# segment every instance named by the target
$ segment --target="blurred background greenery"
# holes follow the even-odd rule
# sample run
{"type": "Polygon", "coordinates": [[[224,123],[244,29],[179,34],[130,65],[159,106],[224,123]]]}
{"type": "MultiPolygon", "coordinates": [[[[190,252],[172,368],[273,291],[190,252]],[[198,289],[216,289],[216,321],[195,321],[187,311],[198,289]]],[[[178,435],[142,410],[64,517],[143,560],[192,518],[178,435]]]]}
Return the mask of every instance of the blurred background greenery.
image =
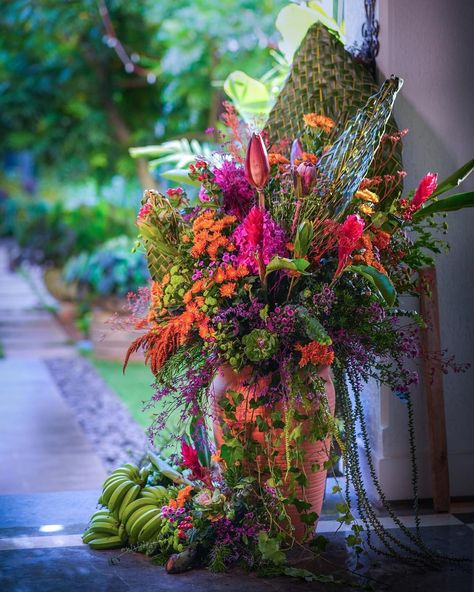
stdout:
{"type": "Polygon", "coordinates": [[[141,401],[149,397],[151,374],[141,361],[131,365],[126,376],[121,373],[122,357],[134,335],[133,330],[111,331],[103,341],[104,320],[112,314],[125,318],[124,301],[126,294],[149,281],[143,252],[134,251],[135,219],[143,188],[165,189],[169,184],[183,179],[183,171],[196,155],[211,152],[218,138],[211,130],[219,129],[224,100],[231,101],[243,119],[258,125],[265,118],[289,70],[294,52],[311,24],[321,20],[341,38],[344,33],[342,3],[335,0],[290,3],[286,0],[159,0],[41,0],[3,0],[0,15],[0,233],[8,246],[11,267],[21,266],[24,274],[40,269],[59,318],[71,337],[81,344],[93,343],[94,349],[90,358],[109,385],[121,396],[138,422],[147,423],[140,415],[141,401]]]}

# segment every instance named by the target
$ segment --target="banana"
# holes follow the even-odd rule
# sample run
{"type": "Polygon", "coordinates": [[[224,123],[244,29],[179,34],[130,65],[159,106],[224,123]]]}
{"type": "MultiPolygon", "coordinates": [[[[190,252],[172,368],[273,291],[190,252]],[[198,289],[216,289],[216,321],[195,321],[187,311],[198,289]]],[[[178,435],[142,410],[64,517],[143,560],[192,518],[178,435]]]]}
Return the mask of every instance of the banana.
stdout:
{"type": "Polygon", "coordinates": [[[102,490],[104,491],[110,483],[118,480],[119,479],[123,480],[128,479],[130,479],[130,476],[125,474],[112,474],[105,480],[102,486],[102,490]]]}
{"type": "Polygon", "coordinates": [[[125,543],[127,539],[127,535],[124,524],[121,524],[118,531],[118,535],[121,539],[123,543],[125,543]]]}
{"type": "Polygon", "coordinates": [[[88,529],[83,533],[82,538],[83,543],[87,544],[91,541],[97,538],[97,533],[90,529],[88,529]]]}
{"type": "Polygon", "coordinates": [[[109,501],[116,489],[126,484],[132,485],[132,482],[126,477],[121,477],[116,480],[109,483],[106,488],[102,493],[103,503],[109,507],[109,501]]]}
{"type": "Polygon", "coordinates": [[[122,542],[121,538],[117,535],[108,537],[95,539],[89,542],[90,548],[100,550],[106,549],[110,549],[117,548],[122,546],[122,542]]]}
{"type": "Polygon", "coordinates": [[[131,522],[131,527],[129,531],[130,539],[133,541],[137,540],[137,538],[141,531],[143,527],[150,519],[154,515],[160,511],[155,507],[152,508],[146,511],[139,515],[139,516],[132,524],[131,522]]]}
{"type": "Polygon", "coordinates": [[[140,493],[141,489],[139,485],[135,484],[128,490],[121,503],[120,507],[118,511],[118,516],[119,520],[122,520],[122,516],[125,510],[132,502],[136,500],[140,493]]]}
{"type": "Polygon", "coordinates": [[[136,510],[130,515],[125,524],[126,530],[130,534],[131,529],[134,524],[140,516],[152,509],[155,510],[157,509],[155,505],[148,504],[143,506],[136,510]]]}
{"type": "Polygon", "coordinates": [[[143,467],[140,471],[140,478],[144,484],[146,484],[149,474],[150,476],[151,470],[151,466],[149,463],[147,466],[143,467]]]}
{"type": "Polygon", "coordinates": [[[138,536],[138,542],[148,542],[152,541],[153,537],[157,531],[161,529],[162,522],[162,518],[159,512],[155,513],[141,530],[138,536]]]}
{"type": "Polygon", "coordinates": [[[89,529],[90,531],[95,533],[99,535],[103,534],[113,536],[118,535],[119,530],[118,526],[112,525],[108,522],[95,522],[89,529]]]}
{"type": "Polygon", "coordinates": [[[107,508],[107,510],[99,510],[95,512],[92,516],[90,520],[91,522],[96,519],[99,518],[105,518],[110,517],[110,513],[107,508]]]}
{"type": "Polygon", "coordinates": [[[131,463],[127,463],[123,465],[117,470],[123,469],[121,470],[128,470],[131,476],[132,476],[138,480],[140,476],[139,474],[139,470],[137,466],[131,463]]]}
{"type": "Polygon", "coordinates": [[[157,501],[161,501],[167,492],[166,488],[162,486],[148,486],[143,488],[140,495],[143,497],[148,497],[153,498],[157,501]]]}
{"type": "Polygon", "coordinates": [[[122,501],[126,495],[129,490],[134,487],[133,481],[127,481],[118,485],[114,490],[108,501],[108,506],[112,514],[117,517],[122,501]]]}
{"type": "Polygon", "coordinates": [[[123,524],[126,524],[128,520],[135,511],[146,506],[153,507],[149,499],[145,498],[141,498],[139,497],[128,505],[123,511],[121,507],[121,512],[120,519],[123,524]]]}

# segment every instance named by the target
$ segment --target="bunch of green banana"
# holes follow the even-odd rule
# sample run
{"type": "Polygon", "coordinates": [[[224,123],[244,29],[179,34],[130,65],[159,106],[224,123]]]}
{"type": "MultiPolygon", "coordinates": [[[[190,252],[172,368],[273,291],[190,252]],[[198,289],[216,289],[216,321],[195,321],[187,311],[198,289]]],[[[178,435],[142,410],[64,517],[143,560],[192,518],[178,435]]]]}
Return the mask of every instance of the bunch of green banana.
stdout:
{"type": "Polygon", "coordinates": [[[132,544],[152,542],[156,534],[161,530],[162,524],[161,507],[166,504],[167,498],[166,499],[167,489],[161,486],[150,486],[143,489],[138,499],[129,504],[121,516],[126,531],[132,544]]]}
{"type": "Polygon", "coordinates": [[[121,547],[126,543],[127,535],[124,526],[115,519],[107,509],[103,509],[94,513],[90,521],[89,526],[82,536],[83,542],[90,545],[94,549],[111,549],[121,547]]]}
{"type": "Polygon", "coordinates": [[[121,515],[130,503],[136,500],[145,484],[149,474],[149,469],[145,467],[141,471],[134,465],[128,463],[123,466],[113,471],[103,484],[103,490],[98,502],[107,507],[116,519],[121,520],[121,515]]]}

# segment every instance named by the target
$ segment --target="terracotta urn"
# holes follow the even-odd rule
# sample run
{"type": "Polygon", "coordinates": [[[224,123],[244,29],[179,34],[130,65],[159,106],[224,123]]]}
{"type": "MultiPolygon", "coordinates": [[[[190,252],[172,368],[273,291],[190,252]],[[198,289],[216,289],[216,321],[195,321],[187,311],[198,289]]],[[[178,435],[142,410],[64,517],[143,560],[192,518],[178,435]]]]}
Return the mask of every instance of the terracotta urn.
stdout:
{"type": "MultiPolygon", "coordinates": [[[[223,427],[225,423],[223,412],[218,403],[220,399],[230,390],[235,390],[243,394],[244,398],[235,412],[237,420],[244,423],[253,422],[257,414],[263,417],[267,416],[276,409],[283,411],[283,403],[278,403],[271,408],[261,407],[252,410],[248,404],[249,400],[256,396],[260,396],[266,387],[265,380],[261,380],[257,386],[251,389],[242,385],[250,375],[251,369],[245,369],[238,374],[229,367],[222,366],[219,370],[211,386],[211,412],[213,419],[214,435],[217,447],[220,448],[223,442],[223,427]]],[[[308,483],[304,489],[305,499],[312,505],[308,512],[314,512],[320,516],[324,498],[327,472],[323,467],[329,457],[330,443],[330,437],[320,441],[313,441],[308,438],[303,442],[304,460],[302,464],[308,479],[308,483]],[[321,467],[317,472],[313,471],[314,464],[321,467]]],[[[331,375],[330,368],[327,366],[320,369],[318,375],[325,380],[325,395],[328,401],[330,410],[333,415],[335,410],[335,391],[331,375]]],[[[294,530],[293,536],[300,542],[304,541],[305,526],[301,521],[298,513],[293,506],[289,506],[288,511],[294,530]]],[[[287,465],[284,442],[282,438],[282,443],[275,446],[274,450],[277,454],[274,461],[281,470],[284,476],[287,471],[287,465]]],[[[264,442],[264,434],[255,428],[249,436],[261,444],[264,442]]],[[[310,421],[306,420],[303,424],[303,434],[308,431],[310,421]]],[[[318,526],[316,521],[314,529],[318,526]]]]}

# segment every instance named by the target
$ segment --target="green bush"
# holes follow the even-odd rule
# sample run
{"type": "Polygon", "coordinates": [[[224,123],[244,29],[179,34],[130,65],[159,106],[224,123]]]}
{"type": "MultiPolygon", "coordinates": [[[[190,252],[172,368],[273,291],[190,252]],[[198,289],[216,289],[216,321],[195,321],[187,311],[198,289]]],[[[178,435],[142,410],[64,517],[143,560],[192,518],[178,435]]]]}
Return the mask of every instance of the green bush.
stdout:
{"type": "Polygon", "coordinates": [[[134,241],[125,236],[121,236],[108,241],[98,248],[91,254],[83,253],[69,260],[65,267],[64,277],[67,282],[76,282],[81,290],[91,297],[98,296],[112,296],[125,297],[129,292],[134,291],[148,282],[149,276],[145,255],[141,252],[133,250],[134,241]]]}

